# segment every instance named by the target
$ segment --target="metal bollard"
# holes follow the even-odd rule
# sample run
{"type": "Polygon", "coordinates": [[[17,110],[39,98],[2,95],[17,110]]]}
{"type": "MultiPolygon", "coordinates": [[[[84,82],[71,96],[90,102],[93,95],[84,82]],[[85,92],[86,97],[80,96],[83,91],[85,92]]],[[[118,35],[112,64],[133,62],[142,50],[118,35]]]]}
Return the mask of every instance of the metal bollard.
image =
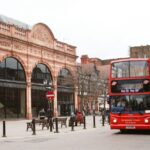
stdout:
{"type": "Polygon", "coordinates": [[[104,126],[105,122],[105,117],[106,116],[102,115],[102,126],[104,126]]]}
{"type": "Polygon", "coordinates": [[[36,128],[35,123],[35,119],[33,119],[32,121],[33,127],[32,131],[33,129],[33,134],[31,135],[36,135],[36,128]]]}
{"type": "Polygon", "coordinates": [[[55,118],[55,121],[56,129],[55,133],[59,133],[58,128],[58,118],[55,118]]]}
{"type": "Polygon", "coordinates": [[[53,130],[53,121],[51,117],[49,120],[50,132],[54,131],[53,130]]]}
{"type": "Polygon", "coordinates": [[[70,119],[71,123],[71,131],[74,131],[74,119],[73,115],[70,119]]]}
{"type": "Polygon", "coordinates": [[[85,116],[83,117],[84,121],[84,128],[82,129],[86,129],[86,117],[85,116]]]}
{"type": "Polygon", "coordinates": [[[96,128],[95,117],[95,113],[93,116],[93,128],[96,128]]]}
{"type": "Polygon", "coordinates": [[[3,122],[3,136],[1,137],[6,137],[6,124],[4,120],[3,122]]]}

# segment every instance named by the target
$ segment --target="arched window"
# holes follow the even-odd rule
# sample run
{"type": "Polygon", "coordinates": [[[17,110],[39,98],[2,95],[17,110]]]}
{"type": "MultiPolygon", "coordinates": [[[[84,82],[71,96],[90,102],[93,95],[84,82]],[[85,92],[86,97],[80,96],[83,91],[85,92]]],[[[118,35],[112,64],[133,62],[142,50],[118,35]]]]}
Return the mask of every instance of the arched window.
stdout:
{"type": "Polygon", "coordinates": [[[12,57],[9,57],[4,60],[5,61],[0,62],[0,118],[16,118],[23,117],[24,119],[26,112],[26,81],[25,72],[20,62],[16,59],[12,57]]]}
{"type": "Polygon", "coordinates": [[[58,106],[58,110],[60,114],[60,115],[64,116],[67,115],[71,115],[71,112],[75,111],[74,110],[74,82],[73,77],[69,70],[64,68],[62,69],[61,69],[58,75],[57,80],[57,92],[58,90],[57,96],[58,106]]]}
{"type": "Polygon", "coordinates": [[[64,86],[69,87],[73,87],[73,78],[69,70],[64,68],[62,69],[61,69],[59,73],[57,82],[58,86],[64,86]]]}
{"type": "Polygon", "coordinates": [[[46,65],[42,64],[38,64],[33,70],[32,77],[32,83],[39,83],[43,84],[44,79],[45,80],[52,81],[52,77],[50,72],[46,65]]]}
{"type": "Polygon", "coordinates": [[[25,75],[24,70],[20,62],[14,58],[13,57],[9,57],[7,58],[2,62],[0,64],[0,79],[10,80],[19,81],[25,81],[25,75]]]}
{"type": "Polygon", "coordinates": [[[50,88],[50,84],[48,83],[52,83],[52,76],[47,66],[43,64],[39,64],[33,69],[32,76],[32,80],[31,78],[32,84],[32,115],[33,117],[37,117],[40,110],[43,109],[46,111],[47,111],[48,105],[48,99],[47,101],[45,94],[46,96],[46,92],[48,89],[49,86],[50,88]]]}

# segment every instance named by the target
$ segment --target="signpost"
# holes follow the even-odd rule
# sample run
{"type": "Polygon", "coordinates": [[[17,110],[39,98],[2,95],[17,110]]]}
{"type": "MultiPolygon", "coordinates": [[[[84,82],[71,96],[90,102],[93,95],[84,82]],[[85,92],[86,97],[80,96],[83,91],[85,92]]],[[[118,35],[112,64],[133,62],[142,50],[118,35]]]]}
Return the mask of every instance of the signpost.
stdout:
{"type": "Polygon", "coordinates": [[[53,101],[54,99],[54,95],[55,97],[54,92],[55,91],[49,91],[46,93],[46,97],[49,101],[53,101]]]}

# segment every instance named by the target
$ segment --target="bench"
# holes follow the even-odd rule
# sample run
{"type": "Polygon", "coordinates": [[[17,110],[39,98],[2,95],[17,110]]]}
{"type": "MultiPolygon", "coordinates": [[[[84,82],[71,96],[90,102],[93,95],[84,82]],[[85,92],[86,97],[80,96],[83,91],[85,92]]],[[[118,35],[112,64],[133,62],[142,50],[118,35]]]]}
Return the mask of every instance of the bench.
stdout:
{"type": "MultiPolygon", "coordinates": [[[[61,125],[61,129],[63,125],[66,127],[67,127],[67,117],[57,117],[58,123],[62,124],[61,125]]],[[[56,122],[56,118],[53,118],[53,122],[56,122]]]]}
{"type": "Polygon", "coordinates": [[[32,129],[33,129],[33,126],[32,122],[27,122],[27,130],[26,128],[27,132],[29,128],[32,129]]]}
{"type": "MultiPolygon", "coordinates": [[[[48,127],[46,128],[49,129],[49,124],[47,119],[35,119],[35,124],[37,124],[42,125],[42,129],[43,131],[44,127],[48,127]]],[[[31,122],[27,122],[27,132],[29,128],[32,129],[33,129],[33,119],[31,122]]]]}

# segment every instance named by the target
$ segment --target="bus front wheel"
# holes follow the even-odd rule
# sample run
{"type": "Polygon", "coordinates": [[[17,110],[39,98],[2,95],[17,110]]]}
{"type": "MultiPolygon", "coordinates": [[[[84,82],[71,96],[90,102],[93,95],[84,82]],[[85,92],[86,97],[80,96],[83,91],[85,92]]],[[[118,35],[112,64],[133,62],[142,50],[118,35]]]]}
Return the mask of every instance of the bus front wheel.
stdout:
{"type": "Polygon", "coordinates": [[[126,129],[120,129],[121,134],[122,133],[125,133],[126,131],[126,129]]]}

